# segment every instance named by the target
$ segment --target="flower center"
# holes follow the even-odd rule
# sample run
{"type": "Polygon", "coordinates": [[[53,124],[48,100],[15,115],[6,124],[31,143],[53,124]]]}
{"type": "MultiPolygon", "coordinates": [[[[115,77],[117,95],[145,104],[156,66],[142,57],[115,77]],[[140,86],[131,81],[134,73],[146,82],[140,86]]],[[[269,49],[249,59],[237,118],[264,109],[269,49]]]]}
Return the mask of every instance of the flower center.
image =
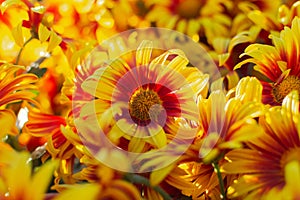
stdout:
{"type": "Polygon", "coordinates": [[[180,1],[180,2],[176,7],[176,11],[181,17],[189,19],[191,18],[195,18],[200,15],[201,4],[201,0],[183,0],[185,1],[180,1]]]}
{"type": "Polygon", "coordinates": [[[160,98],[156,92],[150,89],[147,89],[141,88],[137,90],[136,90],[131,97],[129,103],[129,111],[132,119],[137,123],[141,125],[145,125],[148,124],[151,119],[151,117],[153,117],[159,113],[159,110],[155,109],[156,107],[160,107],[157,105],[162,105],[162,102],[160,98]]]}
{"type": "Polygon", "coordinates": [[[291,91],[296,90],[300,93],[300,79],[296,76],[289,76],[283,80],[280,84],[274,86],[272,90],[273,95],[275,99],[275,101],[281,104],[283,100],[291,91]]]}

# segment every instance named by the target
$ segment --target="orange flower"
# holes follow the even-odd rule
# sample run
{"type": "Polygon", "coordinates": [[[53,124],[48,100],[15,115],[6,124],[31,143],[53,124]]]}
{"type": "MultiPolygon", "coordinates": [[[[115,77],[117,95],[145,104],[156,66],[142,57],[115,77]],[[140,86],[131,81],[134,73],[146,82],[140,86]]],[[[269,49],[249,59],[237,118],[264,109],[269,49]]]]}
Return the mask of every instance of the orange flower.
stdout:
{"type": "Polygon", "coordinates": [[[18,133],[16,126],[16,117],[13,111],[7,108],[7,104],[18,102],[24,100],[29,101],[35,103],[34,99],[32,99],[36,96],[31,90],[36,89],[36,86],[32,84],[37,81],[37,77],[32,74],[26,74],[14,75],[17,73],[24,72],[24,68],[20,66],[17,66],[6,63],[2,63],[0,66],[0,124],[2,125],[3,129],[0,134],[0,138],[3,138],[7,134],[12,134],[14,135],[18,133]]]}
{"type": "Polygon", "coordinates": [[[96,40],[101,41],[116,33],[115,22],[109,9],[105,6],[106,1],[97,1],[97,2],[89,0],[79,1],[74,1],[70,0],[62,2],[57,0],[46,0],[44,3],[46,8],[45,13],[45,21],[49,21],[55,32],[59,34],[64,38],[73,39],[77,41],[96,40]]]}
{"type": "Polygon", "coordinates": [[[300,198],[299,186],[300,180],[300,161],[299,157],[300,153],[299,108],[299,96],[297,91],[293,91],[283,99],[282,107],[271,107],[264,116],[259,119],[259,122],[264,129],[265,134],[258,138],[254,139],[248,143],[247,148],[243,149],[234,150],[225,155],[229,163],[223,164],[223,171],[229,174],[239,174],[242,176],[235,181],[228,190],[228,194],[230,198],[241,196],[245,199],[255,199],[259,198],[268,199],[295,199],[300,198]]]}
{"type": "Polygon", "coordinates": [[[222,13],[224,10],[222,3],[222,1],[216,0],[209,1],[193,0],[176,0],[160,1],[146,0],[145,3],[150,9],[146,17],[149,21],[155,22],[158,27],[163,27],[173,29],[179,31],[188,35],[193,38],[194,41],[199,41],[199,32],[201,37],[206,37],[210,45],[214,36],[221,36],[227,33],[227,25],[230,24],[230,18],[222,13]],[[204,29],[205,34],[202,33],[204,29]],[[215,9],[210,9],[213,7],[215,9]]]}
{"type": "Polygon", "coordinates": [[[60,165],[57,176],[56,181],[57,183],[62,177],[65,182],[74,182],[71,176],[73,172],[74,159],[77,157],[81,157],[81,153],[77,150],[75,145],[72,142],[74,138],[79,138],[75,131],[75,129],[67,125],[67,120],[63,117],[39,112],[36,108],[29,108],[28,121],[24,126],[23,130],[23,134],[29,134],[34,137],[48,138],[47,139],[46,149],[49,154],[44,154],[43,160],[45,160],[49,155],[53,158],[60,158],[60,165]],[[66,128],[71,130],[66,132],[66,128]]]}
{"type": "Polygon", "coordinates": [[[298,55],[300,46],[299,37],[300,32],[298,28],[300,25],[300,19],[297,17],[295,17],[292,23],[292,28],[287,27],[282,31],[279,36],[272,34],[271,36],[274,46],[269,45],[257,44],[250,45],[245,51],[243,55],[247,55],[252,57],[238,64],[235,68],[240,68],[243,64],[251,62],[255,64],[254,69],[258,71],[264,75],[268,80],[261,81],[263,85],[263,102],[267,104],[276,105],[280,105],[285,97],[290,91],[295,90],[300,91],[300,70],[299,66],[300,61],[298,55]]]}
{"type": "MultiPolygon", "coordinates": [[[[178,130],[178,121],[182,120],[182,122],[196,120],[198,119],[195,99],[205,91],[208,81],[207,76],[203,75],[197,68],[187,67],[188,61],[182,51],[176,49],[167,51],[160,54],[161,50],[153,50],[151,41],[143,41],[136,50],[123,55],[119,58],[111,61],[105,59],[99,64],[105,66],[98,69],[82,83],[81,87],[85,93],[93,96],[92,100],[81,107],[80,115],[76,120],[76,125],[83,139],[91,151],[99,156],[103,154],[102,158],[107,157],[104,150],[106,148],[99,148],[104,152],[93,152],[106,143],[102,138],[102,132],[112,142],[125,151],[137,153],[142,153],[154,149],[162,148],[168,144],[167,134],[175,135],[178,130]],[[193,80],[203,80],[198,86],[192,85],[193,80]],[[153,55],[159,54],[156,58],[153,55]]],[[[76,101],[81,102],[81,93],[74,92],[77,97],[76,101]]],[[[99,51],[101,58],[105,57],[99,51]]],[[[118,166],[122,167],[126,165],[118,166]]]]}
{"type": "MultiPolygon", "coordinates": [[[[222,91],[212,91],[208,99],[201,99],[199,102],[200,115],[199,132],[193,143],[177,162],[176,167],[166,177],[166,181],[171,185],[181,190],[184,195],[190,196],[194,199],[204,199],[209,197],[213,199],[220,199],[219,181],[213,165],[217,164],[222,166],[224,162],[224,154],[232,149],[242,148],[246,142],[258,137],[263,133],[262,129],[258,125],[254,118],[263,114],[263,107],[261,103],[260,104],[262,87],[256,78],[245,77],[241,79],[235,90],[235,96],[230,98],[225,96],[222,91]]],[[[231,181],[231,177],[221,173],[221,180],[228,183],[231,181]]],[[[229,91],[228,96],[232,95],[232,91],[229,91]]]]}

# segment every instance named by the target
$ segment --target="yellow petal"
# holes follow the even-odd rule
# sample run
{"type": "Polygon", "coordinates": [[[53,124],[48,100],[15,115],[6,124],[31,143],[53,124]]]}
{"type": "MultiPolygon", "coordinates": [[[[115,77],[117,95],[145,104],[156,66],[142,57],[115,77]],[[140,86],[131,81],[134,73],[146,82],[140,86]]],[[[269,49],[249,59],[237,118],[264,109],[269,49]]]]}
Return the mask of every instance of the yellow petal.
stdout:
{"type": "MultiPolygon", "coordinates": [[[[247,119],[246,122],[241,121],[240,123],[238,122],[229,127],[228,134],[232,135],[231,136],[231,137],[226,139],[230,141],[231,142],[237,142],[242,143],[240,142],[255,141],[253,140],[263,135],[264,133],[262,128],[258,125],[254,119],[247,119]],[[234,132],[231,134],[232,130],[234,132]]],[[[222,148],[221,146],[226,144],[225,142],[218,147],[222,148]]]]}
{"type": "Polygon", "coordinates": [[[194,19],[190,19],[189,21],[188,19],[187,31],[186,31],[189,36],[193,36],[193,35],[197,34],[197,32],[200,28],[201,25],[199,21],[194,19]]]}
{"type": "Polygon", "coordinates": [[[151,185],[155,186],[156,185],[157,185],[171,172],[175,165],[173,164],[171,164],[166,167],[156,170],[152,172],[151,171],[150,177],[150,181],[151,185]]]}
{"type": "Polygon", "coordinates": [[[228,89],[232,89],[233,88],[238,84],[239,80],[239,76],[237,72],[235,71],[230,71],[226,76],[226,77],[228,81],[228,89]]]}
{"type": "MultiPolygon", "coordinates": [[[[168,148],[164,148],[166,149],[154,150],[152,150],[145,153],[139,155],[135,161],[138,165],[140,167],[140,171],[143,172],[149,170],[147,171],[151,171],[165,167],[170,165],[170,163],[174,163],[177,159],[176,153],[172,154],[169,151],[168,153],[168,148]]],[[[179,149],[174,149],[174,151],[176,151],[181,152],[177,150],[179,149]]]]}
{"type": "Polygon", "coordinates": [[[18,134],[18,131],[15,124],[16,124],[16,117],[14,113],[10,110],[0,110],[0,127],[2,127],[1,129],[0,138],[3,138],[6,134],[10,134],[14,135],[18,134]]]}
{"type": "Polygon", "coordinates": [[[18,153],[13,151],[14,157],[10,162],[10,167],[5,169],[4,174],[6,178],[7,185],[10,190],[10,195],[12,199],[20,199],[20,194],[25,194],[27,197],[26,192],[26,187],[30,187],[28,184],[30,183],[31,171],[31,165],[28,163],[30,156],[27,152],[18,153]]]}
{"type": "MultiPolygon", "coordinates": [[[[128,182],[121,180],[116,180],[111,183],[110,188],[114,188],[116,190],[114,191],[119,191],[123,193],[127,197],[124,199],[133,200],[137,200],[141,199],[140,193],[139,192],[136,187],[132,184],[128,182]]],[[[122,199],[120,197],[116,199],[122,199]]]]}
{"type": "Polygon", "coordinates": [[[169,50],[169,52],[172,56],[172,54],[177,55],[179,56],[177,56],[173,59],[171,61],[167,66],[169,69],[173,69],[177,71],[179,71],[185,67],[188,63],[189,62],[183,51],[182,51],[178,49],[172,49],[174,50],[169,50]]]}
{"type": "Polygon", "coordinates": [[[246,102],[252,101],[257,102],[261,102],[262,96],[262,86],[258,79],[254,77],[243,77],[239,82],[236,89],[236,98],[240,99],[243,103],[246,102]]]}
{"type": "Polygon", "coordinates": [[[31,195],[32,200],[38,200],[43,199],[44,195],[44,194],[47,190],[48,186],[49,185],[53,175],[53,172],[57,166],[58,163],[54,161],[48,161],[47,163],[43,164],[35,174],[34,174],[32,182],[30,187],[31,189],[31,195]]]}
{"type": "Polygon", "coordinates": [[[298,115],[299,111],[299,95],[297,91],[295,90],[291,92],[284,98],[284,99],[282,103],[282,110],[286,112],[290,113],[294,116],[298,115]]]}
{"type": "Polygon", "coordinates": [[[12,34],[17,45],[21,47],[24,45],[24,38],[22,28],[22,23],[18,24],[15,28],[12,29],[12,34]]]}
{"type": "Polygon", "coordinates": [[[266,30],[270,30],[272,27],[270,27],[272,23],[269,23],[270,21],[266,16],[262,14],[262,12],[258,10],[255,10],[251,12],[248,15],[249,19],[256,23],[257,25],[266,30]]]}
{"type": "Polygon", "coordinates": [[[166,134],[162,127],[155,125],[154,127],[150,127],[147,129],[149,133],[150,136],[151,137],[146,140],[147,141],[152,144],[158,148],[160,148],[164,147],[167,143],[167,139],[166,134]]]}
{"type": "Polygon", "coordinates": [[[103,163],[104,163],[111,168],[116,169],[120,171],[124,171],[127,172],[132,170],[131,167],[132,162],[128,159],[132,159],[129,157],[123,152],[118,149],[111,149],[104,147],[102,148],[100,148],[100,149],[95,156],[95,158],[103,163]]]}
{"type": "Polygon", "coordinates": [[[56,197],[55,196],[54,200],[67,200],[65,199],[80,200],[84,199],[87,200],[93,200],[97,199],[97,195],[101,192],[100,187],[96,184],[82,184],[80,185],[73,185],[69,187],[69,188],[62,192],[56,197]]]}
{"type": "Polygon", "coordinates": [[[222,53],[224,54],[219,54],[218,56],[219,66],[223,66],[226,62],[230,56],[230,54],[228,53],[222,53]]]}
{"type": "Polygon", "coordinates": [[[49,37],[51,32],[49,31],[47,27],[42,24],[40,24],[38,30],[38,35],[39,39],[41,42],[45,42],[49,37]]]}
{"type": "Polygon", "coordinates": [[[142,138],[133,137],[130,141],[128,146],[128,150],[131,152],[140,153],[143,151],[145,144],[145,143],[142,138]]]}
{"type": "Polygon", "coordinates": [[[2,15],[5,11],[6,11],[6,9],[13,5],[22,3],[22,1],[20,0],[6,0],[4,1],[3,1],[0,7],[2,15]]]}
{"type": "Polygon", "coordinates": [[[177,30],[180,32],[185,32],[187,24],[186,20],[185,19],[181,19],[181,21],[180,19],[177,25],[177,30]]]}
{"type": "Polygon", "coordinates": [[[62,42],[62,38],[56,34],[56,33],[52,31],[50,35],[50,38],[48,46],[47,51],[50,52],[62,42]]]}
{"type": "Polygon", "coordinates": [[[137,49],[136,56],[136,66],[143,66],[147,65],[150,61],[153,45],[154,44],[150,41],[144,40],[137,49]]]}
{"type": "MultiPolygon", "coordinates": [[[[71,59],[70,64],[73,69],[76,69],[77,65],[81,63],[79,62],[82,61],[86,55],[86,54],[92,50],[93,46],[91,45],[86,45],[85,47],[73,53],[71,59]]],[[[105,60],[107,58],[107,54],[105,52],[102,56],[101,54],[98,58],[99,53],[98,55],[99,52],[93,52],[92,56],[93,58],[94,54],[98,57],[97,59],[98,61],[98,59],[102,61],[103,59],[104,58],[102,57],[103,55],[105,60]]]]}
{"type": "MultiPolygon", "coordinates": [[[[257,177],[250,175],[244,175],[236,181],[233,185],[228,188],[228,193],[227,191],[228,197],[229,199],[246,194],[250,191],[257,189],[262,186],[257,182],[254,180],[257,180],[257,177]]],[[[257,199],[258,195],[251,199],[257,199]]],[[[248,199],[250,199],[249,197],[248,199]]]]}

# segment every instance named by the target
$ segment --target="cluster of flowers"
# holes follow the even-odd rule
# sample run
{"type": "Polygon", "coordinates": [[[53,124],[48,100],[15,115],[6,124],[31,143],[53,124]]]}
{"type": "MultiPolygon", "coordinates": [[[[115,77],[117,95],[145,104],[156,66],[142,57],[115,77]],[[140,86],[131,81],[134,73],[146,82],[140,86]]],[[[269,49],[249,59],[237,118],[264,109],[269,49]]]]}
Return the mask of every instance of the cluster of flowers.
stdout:
{"type": "Polygon", "coordinates": [[[149,0],[39,0],[0,0],[0,126],[0,199],[9,200],[122,199],[126,200],[159,199],[300,199],[300,122],[299,103],[300,77],[300,2],[288,0],[282,2],[278,0],[170,0],[163,1],[149,0]],[[201,46],[209,56],[218,73],[206,71],[211,65],[205,61],[198,66],[188,57],[197,49],[190,48],[188,52],[184,51],[187,37],[181,38],[168,36],[168,42],[163,49],[155,47],[156,41],[151,41],[151,35],[158,35],[160,28],[176,31],[189,36],[188,41],[201,46]],[[129,30],[127,39],[115,37],[112,41],[107,38],[129,30]],[[180,44],[177,48],[167,48],[171,40],[180,44]],[[154,27],[144,35],[136,29],[154,27]]]}

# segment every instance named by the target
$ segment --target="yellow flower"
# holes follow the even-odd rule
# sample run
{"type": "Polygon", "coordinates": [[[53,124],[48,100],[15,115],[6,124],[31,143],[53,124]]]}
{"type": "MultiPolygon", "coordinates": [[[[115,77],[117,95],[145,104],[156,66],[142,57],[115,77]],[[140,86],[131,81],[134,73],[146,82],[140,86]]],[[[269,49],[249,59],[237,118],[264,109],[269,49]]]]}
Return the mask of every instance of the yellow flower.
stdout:
{"type": "Polygon", "coordinates": [[[25,200],[40,200],[44,199],[44,193],[48,190],[48,185],[52,177],[56,164],[53,160],[46,163],[41,167],[34,173],[32,173],[31,160],[30,155],[25,152],[15,152],[14,150],[2,147],[1,142],[0,159],[0,175],[1,173],[0,182],[0,198],[6,200],[24,199],[25,200]]]}
{"type": "Polygon", "coordinates": [[[293,19],[297,16],[299,17],[299,13],[298,11],[300,4],[300,2],[298,1],[289,1],[289,5],[288,3],[281,5],[279,9],[278,10],[278,18],[280,22],[281,23],[286,26],[291,26],[292,24],[293,19]]]}
{"type": "Polygon", "coordinates": [[[287,27],[282,31],[280,33],[280,37],[272,34],[271,36],[274,46],[261,44],[253,44],[248,47],[243,55],[246,55],[251,57],[238,64],[235,68],[238,68],[244,64],[250,62],[255,64],[254,69],[258,71],[267,77],[268,81],[261,81],[263,85],[263,102],[268,104],[275,105],[280,105],[285,97],[290,91],[295,90],[300,91],[299,61],[298,54],[298,50],[300,46],[299,37],[299,33],[300,19],[297,17],[295,17],[292,23],[292,28],[287,27]]]}
{"type": "MultiPolygon", "coordinates": [[[[161,148],[167,144],[167,138],[165,130],[175,130],[175,132],[167,133],[176,135],[176,128],[172,127],[176,119],[184,119],[188,121],[197,120],[197,112],[195,100],[206,87],[208,79],[199,71],[195,68],[187,67],[188,61],[182,51],[178,50],[170,50],[163,53],[159,56],[155,57],[162,50],[153,50],[151,41],[143,41],[137,50],[123,55],[119,58],[115,59],[110,62],[104,67],[99,68],[93,75],[89,77],[83,82],[82,87],[85,92],[96,97],[96,99],[89,102],[81,108],[81,114],[77,127],[85,129],[84,126],[88,124],[95,124],[95,126],[89,128],[89,134],[99,133],[99,124],[101,129],[113,143],[127,151],[139,153],[155,148],[161,148]],[[192,86],[192,82],[198,78],[204,81],[198,86],[192,86]],[[96,114],[98,121],[92,117],[96,114]]],[[[86,138],[100,137],[97,134],[93,137],[82,134],[86,138]]]]}
{"type": "Polygon", "coordinates": [[[112,35],[116,33],[115,21],[114,20],[112,14],[106,4],[108,4],[107,1],[95,1],[91,0],[77,1],[69,0],[62,3],[57,0],[45,0],[44,3],[46,8],[45,13],[44,21],[49,21],[54,31],[59,34],[64,38],[66,38],[78,41],[84,41],[95,40],[102,41],[112,35]]]}
{"type": "Polygon", "coordinates": [[[106,166],[88,155],[84,155],[79,161],[86,166],[79,172],[72,176],[78,181],[88,181],[90,184],[86,184],[76,185],[77,184],[71,185],[61,184],[53,186],[52,188],[57,190],[61,193],[54,200],[71,199],[77,199],[79,200],[83,198],[91,200],[102,199],[129,199],[127,200],[136,199],[136,200],[140,199],[140,194],[136,187],[132,184],[126,181],[121,179],[122,173],[115,170],[106,166]]]}
{"type": "MultiPolygon", "coordinates": [[[[182,193],[195,199],[203,199],[208,197],[219,200],[220,196],[219,181],[212,163],[218,163],[221,167],[224,162],[223,155],[232,149],[241,148],[246,142],[258,137],[263,133],[261,128],[258,125],[255,118],[263,114],[263,107],[261,103],[260,104],[262,87],[256,78],[247,77],[241,79],[235,90],[235,96],[230,98],[232,91],[229,92],[227,97],[220,91],[213,91],[210,95],[208,99],[202,99],[199,101],[200,117],[200,124],[198,137],[195,138],[195,141],[181,157],[177,163],[173,171],[170,172],[165,180],[171,185],[181,190],[182,193]]],[[[230,184],[231,177],[221,174],[223,180],[230,184]]]]}
{"type": "Polygon", "coordinates": [[[269,15],[274,14],[276,14],[278,8],[281,2],[282,1],[276,0],[275,1],[269,0],[262,1],[258,0],[245,0],[247,1],[239,0],[235,0],[230,4],[231,3],[226,4],[231,6],[229,7],[233,7],[232,10],[233,13],[239,12],[243,12],[247,14],[249,14],[250,11],[259,10],[269,15]]]}
{"type": "MultiPolygon", "coordinates": [[[[217,176],[214,172],[214,168],[210,165],[206,165],[206,164],[193,161],[188,162],[180,163],[177,167],[173,169],[165,179],[166,182],[171,185],[180,190],[182,194],[192,197],[192,199],[220,199],[220,195],[219,184],[217,176]]],[[[222,175],[224,179],[226,175],[222,175]]]]}
{"type": "MultiPolygon", "coordinates": [[[[235,65],[244,59],[239,57],[239,56],[249,44],[255,43],[257,41],[267,43],[269,42],[268,35],[271,30],[278,30],[280,26],[274,25],[274,23],[271,19],[276,19],[276,15],[279,8],[280,2],[279,0],[271,1],[273,0],[261,1],[247,1],[233,0],[235,1],[226,2],[225,5],[227,12],[232,18],[231,24],[227,32],[226,37],[215,37],[212,43],[212,46],[215,52],[212,53],[213,57],[217,57],[216,60],[219,60],[219,66],[225,67],[227,70],[232,71],[235,65]],[[257,17],[258,13],[265,16],[269,19],[266,19],[257,17]],[[267,29],[266,26],[270,27],[273,26],[273,28],[267,29]]],[[[248,75],[253,75],[248,72],[250,71],[245,70],[237,72],[243,76],[248,75]]],[[[229,81],[232,81],[229,79],[233,77],[228,77],[229,81]]]]}
{"type": "Polygon", "coordinates": [[[271,107],[264,116],[259,119],[260,125],[264,128],[265,134],[258,138],[254,139],[247,144],[248,148],[242,149],[234,150],[225,155],[229,163],[223,164],[223,171],[229,174],[241,174],[241,176],[228,190],[228,194],[230,198],[240,196],[246,199],[255,199],[259,198],[268,199],[296,199],[300,197],[298,188],[300,181],[300,161],[299,157],[300,151],[300,136],[299,125],[300,120],[299,109],[299,96],[297,91],[293,91],[283,99],[282,107],[271,107]]]}
{"type": "MultiPolygon", "coordinates": [[[[284,4],[278,5],[278,1],[276,1],[276,3],[272,5],[273,9],[273,12],[265,12],[262,10],[253,10],[248,13],[248,17],[255,25],[268,32],[268,33],[280,31],[284,29],[284,26],[291,26],[292,22],[295,17],[299,17],[299,11],[298,13],[299,5],[300,5],[298,0],[292,3],[290,1],[289,5],[286,1],[284,4]]],[[[269,1],[272,3],[274,2],[269,1]]],[[[271,5],[273,4],[268,4],[271,5]]]]}
{"type": "Polygon", "coordinates": [[[111,9],[111,13],[115,22],[117,30],[121,32],[127,30],[131,28],[139,28],[150,27],[150,22],[144,19],[145,15],[146,14],[148,10],[145,5],[145,2],[141,1],[133,1],[121,0],[117,1],[111,0],[106,0],[108,1],[104,1],[104,6],[105,4],[107,8],[111,9]],[[122,13],[122,15],[119,14],[122,13]]]}
{"type": "Polygon", "coordinates": [[[111,183],[104,187],[95,183],[72,185],[67,185],[64,191],[63,191],[53,199],[56,200],[61,200],[70,199],[79,200],[83,199],[90,200],[107,200],[105,199],[117,200],[121,199],[128,200],[140,200],[141,198],[138,191],[132,184],[122,180],[112,180],[111,183]]]}
{"type": "Polygon", "coordinates": [[[0,138],[3,138],[7,134],[12,134],[14,135],[18,133],[16,126],[16,117],[13,111],[6,108],[8,104],[18,102],[24,100],[29,101],[35,103],[34,99],[35,95],[32,90],[36,89],[36,86],[32,84],[37,81],[37,77],[32,74],[19,74],[20,72],[24,72],[24,68],[20,66],[17,66],[6,63],[1,63],[0,66],[0,124],[2,125],[3,129],[0,134],[0,138]]]}
{"type": "Polygon", "coordinates": [[[210,44],[215,36],[220,36],[227,33],[227,28],[226,26],[230,24],[230,18],[222,13],[224,11],[223,2],[218,0],[209,1],[193,0],[181,0],[171,1],[173,0],[164,1],[146,0],[145,4],[150,7],[150,10],[146,16],[146,19],[155,22],[158,27],[170,28],[186,34],[193,38],[194,41],[199,41],[199,32],[203,38],[203,31],[204,29],[205,36],[210,44]]]}
{"type": "Polygon", "coordinates": [[[210,95],[208,99],[203,99],[199,101],[200,117],[200,141],[198,145],[200,145],[199,156],[204,159],[204,162],[210,162],[217,158],[224,150],[228,149],[241,148],[243,143],[259,136],[263,132],[257,124],[254,118],[255,118],[262,114],[263,108],[261,103],[261,96],[262,86],[256,78],[244,77],[246,78],[241,79],[235,90],[235,97],[226,100],[224,93],[220,91],[213,91],[210,95]]]}
{"type": "Polygon", "coordinates": [[[47,140],[46,149],[48,153],[44,155],[42,159],[45,160],[50,156],[55,159],[59,159],[60,163],[57,173],[56,182],[63,178],[65,182],[74,182],[71,176],[73,174],[74,160],[77,157],[81,157],[81,153],[76,148],[76,146],[80,140],[74,128],[67,125],[67,120],[61,116],[57,116],[40,112],[38,109],[28,106],[29,110],[28,116],[28,120],[25,124],[23,130],[23,134],[28,134],[34,137],[46,138],[47,140]],[[75,141],[77,143],[75,146],[75,141]]]}
{"type": "Polygon", "coordinates": [[[80,158],[80,163],[82,163],[85,167],[77,173],[72,176],[79,181],[97,182],[102,184],[106,184],[110,182],[115,176],[117,177],[122,175],[121,172],[115,171],[112,169],[106,166],[100,162],[96,159],[94,159],[91,155],[87,154],[86,154],[80,158]]]}

